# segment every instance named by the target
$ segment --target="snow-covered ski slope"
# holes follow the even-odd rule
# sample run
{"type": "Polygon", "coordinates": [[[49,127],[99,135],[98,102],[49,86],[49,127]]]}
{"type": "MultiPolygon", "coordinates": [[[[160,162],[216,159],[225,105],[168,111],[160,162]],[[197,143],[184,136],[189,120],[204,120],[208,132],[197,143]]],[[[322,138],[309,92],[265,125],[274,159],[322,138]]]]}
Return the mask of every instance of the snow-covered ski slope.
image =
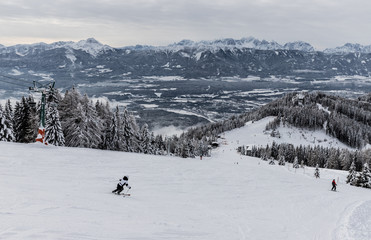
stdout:
{"type": "Polygon", "coordinates": [[[371,190],[353,187],[344,183],[346,172],[321,169],[321,179],[313,178],[314,169],[308,168],[295,170],[289,165],[283,166],[271,165],[258,159],[238,155],[234,148],[243,144],[251,144],[259,139],[267,140],[262,131],[268,118],[240,129],[234,130],[225,134],[221,147],[212,151],[212,157],[200,159],[184,159],[167,156],[153,156],[119,152],[47,146],[36,144],[20,144],[0,142],[0,239],[71,239],[75,240],[92,239],[166,239],[231,240],[240,239],[263,240],[349,240],[371,240],[371,190]],[[132,187],[130,198],[111,194],[119,178],[129,174],[129,183],[132,187]],[[330,191],[332,178],[339,179],[338,192],[330,191]]]}
{"type": "Polygon", "coordinates": [[[246,127],[238,129],[232,132],[237,132],[237,135],[232,137],[231,139],[235,139],[237,141],[241,141],[240,145],[249,145],[247,146],[257,145],[266,146],[267,144],[271,145],[274,140],[277,144],[284,143],[290,143],[296,146],[302,145],[305,146],[313,146],[318,145],[323,147],[346,148],[350,148],[335,138],[326,135],[325,130],[319,130],[313,131],[304,129],[300,129],[293,127],[289,125],[281,126],[277,129],[280,134],[280,138],[270,136],[271,130],[267,131],[264,131],[266,126],[269,122],[273,121],[275,117],[267,117],[259,121],[253,122],[247,122],[246,127]]]}

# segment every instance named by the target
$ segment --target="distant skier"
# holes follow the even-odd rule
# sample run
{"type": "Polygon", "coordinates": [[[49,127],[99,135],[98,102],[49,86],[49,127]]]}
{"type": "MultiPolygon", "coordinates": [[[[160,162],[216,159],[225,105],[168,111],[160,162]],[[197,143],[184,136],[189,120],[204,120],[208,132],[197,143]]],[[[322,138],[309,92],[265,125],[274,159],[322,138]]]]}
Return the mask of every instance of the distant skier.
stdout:
{"type": "Polygon", "coordinates": [[[127,186],[130,190],[131,188],[131,187],[128,183],[128,176],[125,176],[121,179],[120,179],[118,184],[117,185],[116,189],[111,192],[113,193],[117,192],[115,193],[120,194],[121,192],[122,190],[123,192],[124,186],[127,186]]]}
{"type": "Polygon", "coordinates": [[[332,184],[332,189],[330,190],[335,191],[336,191],[336,187],[337,185],[335,181],[335,179],[333,179],[332,184]]]}

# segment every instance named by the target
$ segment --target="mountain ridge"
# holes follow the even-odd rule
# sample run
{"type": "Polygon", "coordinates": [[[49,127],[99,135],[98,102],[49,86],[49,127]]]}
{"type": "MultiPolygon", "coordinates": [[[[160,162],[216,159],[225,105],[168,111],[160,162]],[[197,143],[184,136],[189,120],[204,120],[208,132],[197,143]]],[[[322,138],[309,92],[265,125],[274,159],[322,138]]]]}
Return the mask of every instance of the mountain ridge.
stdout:
{"type": "MultiPolygon", "coordinates": [[[[327,53],[313,50],[313,46],[307,43],[299,41],[281,45],[276,42],[261,41],[254,38],[245,38],[241,40],[228,39],[194,42],[190,40],[184,40],[165,47],[144,46],[140,45],[115,49],[92,38],[75,42],[56,42],[51,44],[41,43],[4,47],[0,48],[0,75],[14,75],[14,73],[30,80],[40,80],[40,76],[45,76],[45,78],[58,80],[58,86],[65,87],[75,84],[103,82],[109,80],[117,80],[159,76],[175,76],[187,79],[217,78],[226,77],[246,78],[250,76],[256,76],[261,78],[280,77],[290,77],[307,80],[320,79],[329,79],[339,76],[352,76],[356,75],[367,77],[371,75],[371,54],[366,52],[356,54],[347,52],[339,53],[327,53]]],[[[359,46],[347,49],[366,49],[359,46]]]]}
{"type": "Polygon", "coordinates": [[[164,50],[166,49],[176,51],[186,48],[197,48],[201,50],[207,50],[230,49],[236,48],[239,49],[248,48],[260,50],[293,50],[307,52],[321,52],[331,54],[338,53],[353,53],[357,52],[362,53],[371,53],[371,45],[362,45],[358,43],[347,43],[342,46],[338,46],[333,48],[327,48],[323,50],[316,50],[310,43],[302,41],[296,41],[280,44],[275,41],[260,40],[253,37],[247,37],[239,39],[227,38],[222,38],[214,40],[209,40],[195,41],[187,39],[163,46],[140,45],[117,47],[112,47],[106,44],[103,44],[92,37],[82,40],[76,42],[72,41],[59,41],[47,44],[43,42],[28,44],[19,44],[7,46],[0,44],[0,48],[7,49],[31,48],[32,47],[48,49],[59,48],[66,48],[81,49],[94,56],[96,56],[102,52],[115,49],[136,50],[164,50]]]}
{"type": "Polygon", "coordinates": [[[19,44],[7,47],[0,44],[1,53],[9,53],[14,52],[18,54],[19,56],[23,56],[27,55],[30,51],[41,50],[50,50],[58,48],[64,48],[68,50],[74,49],[75,50],[81,50],[86,52],[95,57],[103,52],[109,51],[113,51],[115,49],[107,45],[101,43],[93,38],[89,38],[85,40],[81,40],[77,42],[69,41],[62,41],[54,42],[49,44],[42,42],[30,44],[19,44]]]}

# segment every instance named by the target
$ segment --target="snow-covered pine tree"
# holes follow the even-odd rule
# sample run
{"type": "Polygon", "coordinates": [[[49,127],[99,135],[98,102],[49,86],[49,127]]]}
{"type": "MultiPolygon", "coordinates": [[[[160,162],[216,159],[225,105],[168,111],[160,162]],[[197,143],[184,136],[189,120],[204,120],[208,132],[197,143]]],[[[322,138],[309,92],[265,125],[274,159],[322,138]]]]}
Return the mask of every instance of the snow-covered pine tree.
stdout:
{"type": "Polygon", "coordinates": [[[112,150],[119,151],[123,151],[124,149],[123,135],[122,124],[119,108],[120,107],[116,106],[113,116],[111,117],[110,130],[107,136],[107,149],[112,150]]]}
{"type": "Polygon", "coordinates": [[[152,154],[153,152],[153,150],[151,142],[151,137],[150,133],[148,129],[148,125],[146,124],[144,124],[140,132],[140,141],[139,143],[140,149],[143,153],[148,154],[152,154]]]}
{"type": "Polygon", "coordinates": [[[85,133],[86,128],[86,124],[84,122],[85,118],[84,114],[85,114],[80,103],[78,103],[77,107],[71,110],[68,114],[69,118],[65,119],[63,124],[64,126],[65,145],[69,147],[88,147],[88,143],[89,139],[87,137],[85,133]]]}
{"type": "Polygon", "coordinates": [[[308,147],[310,148],[307,151],[307,164],[310,166],[315,166],[318,162],[316,156],[317,155],[312,147],[308,147]]]}
{"type": "Polygon", "coordinates": [[[270,149],[271,149],[270,154],[271,157],[275,159],[277,158],[279,153],[278,145],[274,140],[272,144],[272,145],[270,149]]]}
{"type": "Polygon", "coordinates": [[[77,131],[79,131],[78,129],[74,129],[76,125],[80,123],[82,117],[80,117],[82,109],[77,110],[77,105],[78,107],[79,103],[81,108],[81,96],[79,92],[74,87],[71,89],[66,91],[62,100],[58,104],[58,109],[61,123],[65,140],[65,145],[71,147],[75,147],[79,146],[78,141],[78,137],[75,136],[77,131]]]}
{"type": "Polygon", "coordinates": [[[35,103],[34,99],[32,95],[30,95],[26,100],[29,107],[30,107],[31,111],[31,120],[30,118],[31,124],[31,128],[33,132],[33,134],[31,142],[34,142],[36,139],[38,134],[38,130],[40,126],[40,120],[41,104],[41,100],[38,102],[36,106],[35,106],[34,102],[35,103]]]}
{"type": "Polygon", "coordinates": [[[37,127],[36,129],[35,127],[35,121],[37,118],[35,115],[35,111],[33,110],[29,104],[29,100],[28,100],[24,97],[22,97],[21,103],[17,102],[16,103],[14,115],[14,130],[16,142],[27,143],[33,142],[36,138],[37,127]]]}
{"type": "Polygon", "coordinates": [[[162,135],[156,135],[154,142],[155,142],[154,146],[155,152],[156,150],[155,154],[158,155],[164,155],[165,153],[165,149],[166,149],[164,140],[163,139],[162,135]]]}
{"type": "Polygon", "coordinates": [[[71,109],[68,115],[68,119],[65,119],[64,126],[65,126],[64,131],[66,146],[75,147],[93,148],[97,148],[100,142],[101,138],[101,123],[98,117],[92,104],[85,95],[81,102],[82,103],[78,103],[76,108],[71,109]]]}
{"type": "Polygon", "coordinates": [[[74,110],[76,110],[78,104],[81,103],[81,95],[77,90],[77,89],[73,87],[72,89],[66,91],[64,95],[64,97],[58,104],[58,108],[61,120],[63,130],[64,128],[65,130],[66,124],[65,124],[68,120],[68,119],[74,115],[74,110]]]}
{"type": "Polygon", "coordinates": [[[316,178],[320,178],[320,173],[319,166],[320,165],[316,164],[314,175],[316,178]]]}
{"type": "Polygon", "coordinates": [[[4,113],[5,121],[5,125],[7,126],[8,132],[6,139],[6,141],[11,142],[15,141],[14,131],[13,122],[14,117],[13,110],[10,100],[8,99],[5,105],[4,113]]]}
{"type": "Polygon", "coordinates": [[[194,155],[197,156],[202,156],[202,151],[201,140],[195,139],[193,143],[194,145],[194,155]]]}
{"type": "Polygon", "coordinates": [[[104,106],[103,103],[99,101],[97,101],[95,106],[97,113],[101,120],[103,126],[101,143],[99,147],[101,149],[109,149],[108,144],[109,144],[109,140],[111,133],[111,129],[110,127],[113,115],[113,113],[111,111],[108,100],[104,106]]]}
{"type": "Polygon", "coordinates": [[[285,164],[285,157],[283,155],[279,155],[279,158],[278,165],[284,166],[285,164]]]}
{"type": "Polygon", "coordinates": [[[293,145],[291,144],[286,144],[286,148],[285,155],[284,155],[287,162],[291,162],[294,161],[295,155],[296,157],[295,150],[295,149],[293,145]]]}
{"type": "Polygon", "coordinates": [[[178,148],[179,143],[179,139],[177,135],[172,135],[174,136],[166,137],[164,142],[165,150],[167,154],[174,154],[178,156],[176,153],[176,152],[178,148]]]}
{"type": "Polygon", "coordinates": [[[150,142],[152,150],[152,153],[150,154],[156,154],[155,141],[155,137],[154,132],[151,132],[150,137],[150,142]]]}
{"type": "Polygon", "coordinates": [[[300,146],[298,147],[296,147],[295,151],[296,155],[298,158],[300,162],[302,168],[305,164],[309,164],[306,162],[305,161],[305,147],[303,147],[300,143],[300,146]]]}
{"type": "Polygon", "coordinates": [[[189,152],[189,156],[188,157],[194,158],[196,155],[195,154],[197,147],[196,140],[194,139],[190,139],[186,138],[187,140],[189,152]]]}
{"type": "Polygon", "coordinates": [[[365,173],[363,174],[367,175],[367,180],[368,180],[364,185],[364,187],[369,188],[371,188],[371,172],[369,166],[369,164],[367,163],[365,163],[364,171],[365,173]],[[367,166],[367,171],[366,169],[367,166]]]}
{"type": "Polygon", "coordinates": [[[47,104],[52,103],[54,103],[59,104],[59,103],[62,99],[62,97],[58,89],[54,88],[48,91],[48,95],[46,96],[46,100],[47,104]]]}
{"type": "Polygon", "coordinates": [[[110,122],[111,118],[113,114],[112,112],[108,101],[104,104],[98,100],[95,105],[95,109],[98,115],[102,120],[104,122],[110,122]]]}
{"type": "Polygon", "coordinates": [[[360,152],[361,151],[356,150],[353,154],[353,160],[355,164],[356,170],[358,171],[362,171],[363,167],[362,156],[360,152]]]}
{"type": "Polygon", "coordinates": [[[135,148],[136,148],[138,143],[137,140],[137,136],[139,135],[137,129],[138,128],[136,124],[135,119],[133,116],[132,117],[125,106],[121,119],[122,121],[123,141],[123,147],[125,152],[134,152],[135,148]]]}
{"type": "Polygon", "coordinates": [[[327,168],[336,169],[340,169],[340,163],[341,165],[340,158],[340,151],[341,150],[332,148],[329,152],[329,156],[327,160],[327,165],[326,163],[327,168]]]}
{"type": "Polygon", "coordinates": [[[209,156],[209,150],[207,142],[203,139],[199,141],[199,146],[198,144],[199,152],[199,156],[209,156]]]}
{"type": "Polygon", "coordinates": [[[327,161],[328,157],[327,150],[322,147],[321,147],[318,145],[314,147],[316,153],[318,154],[316,154],[317,160],[317,164],[318,162],[319,166],[323,166],[323,167],[327,168],[327,161]]]}
{"type": "Polygon", "coordinates": [[[246,149],[244,145],[240,147],[240,154],[242,155],[246,155],[246,149]]]}
{"type": "Polygon", "coordinates": [[[83,143],[86,147],[91,148],[98,148],[99,144],[101,143],[102,133],[103,126],[101,120],[98,116],[94,106],[93,105],[93,104],[89,99],[87,95],[85,94],[81,101],[82,105],[81,104],[83,113],[84,111],[83,117],[84,115],[83,123],[85,124],[84,129],[84,133],[86,137],[82,139],[88,139],[88,141],[84,143],[83,143]]]}
{"type": "Polygon", "coordinates": [[[298,158],[296,157],[295,156],[293,164],[293,168],[299,168],[300,167],[298,162],[298,158]]]}
{"type": "Polygon", "coordinates": [[[172,150],[173,149],[171,145],[175,144],[174,148],[175,147],[173,151],[175,155],[181,157],[186,158],[191,156],[190,149],[190,143],[188,139],[186,138],[184,134],[180,134],[182,135],[179,138],[179,139],[175,136],[174,135],[172,139],[170,139],[170,150],[172,150]]]}
{"type": "Polygon", "coordinates": [[[45,121],[45,141],[49,144],[57,146],[63,146],[65,145],[65,141],[62,126],[60,119],[58,107],[59,102],[62,100],[62,97],[58,90],[59,89],[50,89],[50,91],[48,91],[48,95],[46,96],[45,121]]]}
{"type": "Polygon", "coordinates": [[[3,112],[3,108],[1,104],[0,105],[0,141],[5,141],[5,135],[7,130],[7,126],[5,124],[5,117],[3,112]]]}
{"type": "Polygon", "coordinates": [[[180,144],[180,149],[178,157],[179,156],[183,158],[186,158],[190,156],[189,146],[188,141],[184,138],[183,138],[180,144]]]}
{"type": "Polygon", "coordinates": [[[20,124],[22,114],[21,110],[21,106],[20,102],[17,101],[15,104],[15,107],[13,117],[13,121],[14,134],[15,140],[17,143],[20,138],[22,133],[21,134],[21,129],[17,129],[17,125],[18,127],[20,124]]]}
{"type": "Polygon", "coordinates": [[[10,121],[7,120],[5,113],[3,110],[1,103],[0,106],[0,141],[6,141],[10,142],[13,141],[14,138],[12,129],[11,127],[13,126],[9,126],[10,121]]]}
{"type": "Polygon", "coordinates": [[[11,101],[8,99],[5,105],[4,115],[5,114],[7,116],[8,120],[12,120],[13,119],[14,111],[13,113],[13,108],[11,104],[11,101]]]}
{"type": "Polygon", "coordinates": [[[346,183],[350,183],[350,185],[354,185],[355,183],[356,177],[357,179],[357,174],[356,169],[355,162],[353,161],[349,169],[349,173],[347,177],[346,183]]]}
{"type": "Polygon", "coordinates": [[[45,141],[49,144],[51,144],[57,146],[63,146],[65,145],[65,141],[63,132],[59,116],[59,112],[57,108],[57,106],[54,102],[54,104],[49,104],[49,108],[48,106],[46,113],[46,123],[45,121],[46,126],[45,137],[45,141]]]}
{"type": "Polygon", "coordinates": [[[354,185],[367,188],[371,188],[371,174],[369,166],[369,165],[366,161],[363,166],[362,172],[358,174],[356,180],[353,182],[356,183],[352,185],[354,185]]]}
{"type": "MultiPolygon", "coordinates": [[[[138,139],[140,138],[140,129],[136,121],[135,116],[131,113],[129,113],[129,123],[130,123],[133,134],[133,138],[132,136],[130,140],[130,145],[131,145],[134,152],[138,152],[139,150],[139,143],[138,139]]],[[[153,133],[151,133],[150,136],[150,142],[153,146],[154,137],[153,133]]]]}
{"type": "Polygon", "coordinates": [[[179,139],[176,141],[172,141],[172,139],[169,139],[170,144],[169,144],[170,146],[169,147],[170,153],[174,153],[175,156],[181,156],[181,148],[182,150],[181,140],[179,139]],[[171,144],[174,144],[174,148],[170,147],[173,145],[171,144]],[[171,151],[172,150],[174,151],[171,151]]]}
{"type": "Polygon", "coordinates": [[[265,154],[264,154],[267,159],[265,160],[267,160],[272,157],[271,152],[272,154],[272,149],[267,143],[265,150],[265,154]]]}
{"type": "MultiPolygon", "coordinates": [[[[351,165],[352,161],[350,161],[351,157],[350,156],[349,150],[345,149],[342,149],[339,156],[339,160],[343,170],[349,170],[351,165]]],[[[354,167],[355,169],[355,164],[354,167]]]]}

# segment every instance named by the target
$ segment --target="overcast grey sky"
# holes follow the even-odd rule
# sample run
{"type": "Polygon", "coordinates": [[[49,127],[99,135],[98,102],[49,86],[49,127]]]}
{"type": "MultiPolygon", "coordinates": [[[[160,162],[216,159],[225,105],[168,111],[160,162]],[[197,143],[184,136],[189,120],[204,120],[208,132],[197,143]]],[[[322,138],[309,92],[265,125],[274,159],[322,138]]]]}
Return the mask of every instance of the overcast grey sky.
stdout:
{"type": "Polygon", "coordinates": [[[139,44],[156,45],[167,45],[184,39],[199,40],[211,40],[228,37],[238,39],[251,36],[269,41],[274,40],[281,44],[292,41],[301,40],[311,43],[316,49],[321,50],[325,48],[339,46],[349,42],[371,45],[371,33],[369,25],[371,21],[371,0],[365,0],[193,0],[49,0],[0,0],[0,43],[7,46],[23,43],[66,41],[76,41],[92,37],[105,44],[115,47],[139,44]]]}

